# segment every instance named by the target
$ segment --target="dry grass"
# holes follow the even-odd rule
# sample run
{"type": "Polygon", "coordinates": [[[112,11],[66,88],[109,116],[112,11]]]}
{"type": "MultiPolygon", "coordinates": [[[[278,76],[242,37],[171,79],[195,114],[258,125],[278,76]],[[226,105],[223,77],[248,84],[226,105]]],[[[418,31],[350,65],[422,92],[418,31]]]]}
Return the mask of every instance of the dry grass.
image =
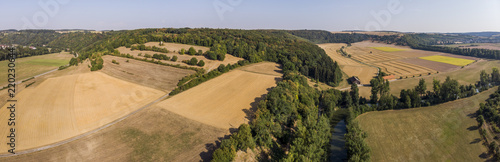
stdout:
{"type": "Polygon", "coordinates": [[[360,80],[362,84],[369,84],[369,82],[373,77],[377,75],[378,70],[377,68],[362,64],[350,58],[345,57],[338,53],[336,52],[343,46],[347,46],[346,44],[340,43],[329,43],[325,44],[318,44],[318,46],[324,49],[326,53],[332,60],[337,61],[337,62],[341,67],[342,71],[347,75],[347,77],[357,76],[360,80]]]}
{"type": "MultiPolygon", "coordinates": [[[[224,61],[212,60],[205,58],[207,57],[201,56],[192,56],[187,54],[181,55],[172,51],[170,53],[164,54],[170,57],[177,56],[178,58],[176,62],[170,61],[161,60],[161,62],[167,63],[175,65],[179,65],[193,67],[198,67],[199,69],[199,66],[193,66],[186,64],[181,61],[185,60],[189,60],[194,57],[195,58],[199,60],[203,60],[205,62],[205,66],[203,66],[203,68],[208,71],[207,72],[217,68],[220,64],[224,64],[224,65],[237,63],[239,61],[244,59],[232,56],[233,55],[226,54],[225,57],[224,61]]],[[[145,58],[144,55],[147,54],[151,55],[156,54],[162,54],[162,53],[151,51],[141,51],[137,50],[131,51],[130,48],[122,47],[117,48],[117,49],[120,53],[125,54],[129,54],[135,57],[136,58],[145,58]],[[143,54],[139,57],[138,54],[143,54]]],[[[183,45],[181,44],[177,44],[178,46],[183,45]]]]}
{"type": "MultiPolygon", "coordinates": [[[[365,41],[352,44],[352,46],[347,48],[347,52],[352,55],[352,58],[365,63],[375,66],[380,67],[382,71],[396,76],[396,78],[403,77],[403,78],[423,75],[427,75],[428,73],[435,74],[438,72],[458,70],[456,69],[458,68],[441,63],[431,64],[427,62],[417,61],[413,60],[422,57],[438,55],[442,56],[466,59],[470,59],[470,57],[460,56],[436,52],[417,50],[412,49],[408,47],[365,41]],[[377,50],[373,49],[374,47],[378,48],[377,50]]],[[[477,58],[473,58],[472,60],[477,60],[477,58]]]]}
{"type": "Polygon", "coordinates": [[[386,52],[392,52],[405,51],[409,49],[405,49],[390,47],[371,47],[371,48],[379,50],[386,52]]]}
{"type": "MultiPolygon", "coordinates": [[[[18,151],[46,145],[70,138],[97,128],[112,121],[128,114],[133,111],[165,94],[164,92],[120,80],[109,76],[100,72],[87,73],[50,78],[37,85],[25,89],[17,95],[18,102],[17,105],[17,121],[16,129],[18,133],[16,147],[18,151]]],[[[8,135],[7,124],[0,126],[2,128],[0,133],[3,137],[8,135]]],[[[7,111],[0,111],[0,120],[7,121],[8,117],[7,111]]],[[[0,145],[1,152],[7,152],[7,145],[0,145]]],[[[5,109],[7,105],[2,106],[5,109]]]]}
{"type": "Polygon", "coordinates": [[[190,119],[197,121],[216,127],[225,129],[232,128],[237,128],[240,124],[248,122],[251,117],[249,108],[252,108],[252,104],[256,104],[258,99],[267,93],[271,87],[275,86],[281,75],[278,71],[278,65],[275,63],[264,62],[243,67],[224,74],[174,96],[158,104],[158,106],[190,119]]]}
{"type": "Polygon", "coordinates": [[[401,110],[397,110],[374,112],[370,112],[362,115],[357,118],[362,129],[367,132],[368,136],[366,140],[371,150],[371,155],[372,161],[482,161],[487,160],[479,158],[487,149],[479,142],[480,136],[476,128],[477,123],[471,114],[475,113],[479,106],[479,103],[484,101],[497,88],[494,88],[475,96],[430,107],[401,110]]]}
{"type": "Polygon", "coordinates": [[[107,128],[78,140],[56,147],[28,154],[4,158],[0,158],[0,161],[86,161],[193,161],[210,160],[216,141],[228,134],[227,130],[217,128],[188,119],[163,109],[156,106],[152,106],[139,112],[120,122],[107,128]]]}
{"type": "Polygon", "coordinates": [[[165,43],[164,41],[162,46],[159,45],[160,42],[149,42],[144,44],[146,45],[144,46],[155,46],[161,48],[165,48],[169,50],[169,51],[176,52],[180,51],[181,49],[185,49],[187,52],[189,48],[192,47],[198,52],[198,50],[202,50],[204,52],[208,51],[211,48],[207,47],[192,45],[185,44],[173,43],[165,43]]]}
{"type": "MultiPolygon", "coordinates": [[[[423,78],[426,82],[427,86],[427,90],[432,91],[432,82],[434,78],[439,79],[442,83],[448,75],[453,79],[458,80],[459,84],[465,84],[463,85],[473,84],[479,81],[479,72],[482,70],[486,70],[487,73],[491,73],[493,67],[500,68],[500,61],[491,61],[481,60],[476,63],[466,66],[462,69],[453,71],[443,72],[438,73],[440,74],[424,75],[422,77],[416,76],[415,78],[411,77],[407,79],[398,80],[396,81],[390,82],[390,91],[392,95],[399,96],[400,94],[400,90],[405,89],[412,88],[417,85],[419,80],[423,78]]],[[[360,87],[360,95],[369,98],[370,94],[371,87],[360,87]]]]}
{"type": "Polygon", "coordinates": [[[192,70],[183,69],[160,65],[142,61],[113,56],[103,56],[104,63],[104,67],[101,72],[117,78],[144,86],[169,92],[174,89],[177,85],[178,81],[185,76],[190,75],[196,72],[192,70]],[[119,64],[112,63],[112,60],[116,60],[119,64]]]}

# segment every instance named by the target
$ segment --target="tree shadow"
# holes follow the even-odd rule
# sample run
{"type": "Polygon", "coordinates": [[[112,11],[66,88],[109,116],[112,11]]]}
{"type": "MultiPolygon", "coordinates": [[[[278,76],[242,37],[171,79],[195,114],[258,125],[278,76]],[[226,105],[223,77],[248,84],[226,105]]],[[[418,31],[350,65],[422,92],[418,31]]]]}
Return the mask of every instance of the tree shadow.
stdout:
{"type": "MultiPolygon", "coordinates": [[[[229,130],[230,134],[226,135],[223,137],[219,137],[216,141],[209,143],[205,144],[205,151],[201,152],[199,155],[201,158],[203,162],[208,162],[213,159],[212,158],[214,151],[221,146],[222,141],[225,139],[229,139],[231,135],[238,131],[238,129],[236,128],[230,128],[229,130]]],[[[242,111],[246,114],[244,118],[248,120],[248,123],[251,123],[255,117],[255,113],[257,110],[260,101],[264,99],[265,99],[266,96],[268,92],[269,92],[275,87],[270,87],[272,88],[266,88],[267,92],[259,97],[255,98],[253,102],[249,105],[252,106],[248,109],[243,109],[242,111]]],[[[283,80],[280,76],[275,78],[275,82],[276,84],[279,82],[283,80]]],[[[264,157],[271,156],[264,153],[262,154],[261,152],[261,158],[264,157]]],[[[281,72],[281,70],[276,70],[277,72],[281,72]]],[[[231,126],[234,127],[240,127],[238,126],[231,126]]]]}
{"type": "Polygon", "coordinates": [[[472,131],[478,130],[480,128],[476,125],[472,126],[471,126],[467,128],[467,130],[472,131]]]}
{"type": "Polygon", "coordinates": [[[471,118],[476,118],[477,116],[477,114],[475,113],[469,113],[467,116],[471,118]]]}
{"type": "MultiPolygon", "coordinates": [[[[255,98],[253,102],[251,103],[250,104],[250,108],[248,109],[243,109],[242,111],[246,114],[245,119],[249,121],[247,122],[250,123],[255,119],[255,112],[256,112],[258,108],[259,102],[265,99],[267,95],[274,87],[271,87],[266,89],[267,93],[264,94],[259,97],[255,98]]],[[[276,84],[281,81],[282,81],[282,78],[278,77],[274,79],[276,84]]]]}
{"type": "MultiPolygon", "coordinates": [[[[226,135],[223,137],[219,137],[216,141],[209,143],[205,144],[205,149],[207,149],[199,154],[202,160],[200,161],[206,162],[210,162],[212,159],[213,154],[215,150],[221,146],[221,144],[222,140],[227,139],[229,139],[230,135],[226,135]]],[[[233,133],[232,131],[234,131],[234,127],[233,130],[230,129],[230,132],[233,133]]]]}
{"type": "Polygon", "coordinates": [[[489,158],[489,154],[485,152],[484,152],[478,156],[482,159],[488,159],[489,158]]]}
{"type": "Polygon", "coordinates": [[[481,142],[481,139],[479,138],[474,139],[471,143],[470,141],[470,144],[475,144],[481,142]]]}

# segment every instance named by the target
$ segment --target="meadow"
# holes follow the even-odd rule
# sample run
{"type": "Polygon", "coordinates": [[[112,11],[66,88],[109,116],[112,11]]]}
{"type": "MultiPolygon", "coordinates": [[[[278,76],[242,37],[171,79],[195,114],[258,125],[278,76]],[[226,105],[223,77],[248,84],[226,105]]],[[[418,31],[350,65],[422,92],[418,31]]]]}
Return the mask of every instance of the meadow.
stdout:
{"type": "Polygon", "coordinates": [[[450,102],[429,107],[400,110],[395,110],[370,112],[360,115],[358,118],[361,128],[369,135],[366,139],[371,151],[371,157],[372,161],[485,161],[479,157],[488,150],[480,143],[481,137],[477,130],[477,122],[472,114],[479,109],[479,104],[489,97],[497,88],[496,87],[471,97],[450,102]]]}

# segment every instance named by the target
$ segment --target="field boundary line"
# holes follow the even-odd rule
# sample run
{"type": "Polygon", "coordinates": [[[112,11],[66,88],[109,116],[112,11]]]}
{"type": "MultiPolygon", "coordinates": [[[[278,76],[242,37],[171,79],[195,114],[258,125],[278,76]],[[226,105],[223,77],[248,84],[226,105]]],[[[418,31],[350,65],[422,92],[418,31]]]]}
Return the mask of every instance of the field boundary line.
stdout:
{"type": "Polygon", "coordinates": [[[35,152],[45,150],[47,149],[56,147],[82,138],[97,132],[113,125],[146,108],[151,106],[151,105],[155,104],[160,101],[161,101],[169,96],[169,93],[168,93],[151,102],[132,112],[126,115],[107,124],[95,129],[90,131],[65,140],[61,141],[55,143],[40,147],[21,151],[16,153],[16,154],[7,153],[3,154],[0,154],[0,157],[9,157],[21,155],[35,152]]]}
{"type": "Polygon", "coordinates": [[[281,77],[281,75],[276,75],[265,73],[257,72],[248,70],[240,69],[236,69],[238,70],[246,72],[258,74],[272,76],[276,76],[281,77]]]}

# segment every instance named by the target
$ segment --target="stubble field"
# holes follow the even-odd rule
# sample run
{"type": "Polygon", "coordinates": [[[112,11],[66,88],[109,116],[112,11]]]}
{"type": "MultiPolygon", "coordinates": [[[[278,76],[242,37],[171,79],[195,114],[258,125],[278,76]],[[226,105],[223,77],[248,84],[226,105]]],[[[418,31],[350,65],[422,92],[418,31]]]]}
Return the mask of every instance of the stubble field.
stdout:
{"type": "Polygon", "coordinates": [[[360,80],[362,84],[369,84],[369,81],[377,74],[378,70],[377,68],[373,67],[357,62],[355,60],[343,56],[337,52],[342,46],[346,47],[348,45],[341,43],[328,43],[326,44],[318,44],[318,46],[325,50],[326,54],[333,60],[337,62],[341,67],[342,70],[348,77],[357,76],[360,80]]]}
{"type": "Polygon", "coordinates": [[[256,104],[256,99],[267,93],[269,89],[275,86],[281,75],[277,64],[268,62],[249,65],[237,69],[210,80],[204,83],[174,96],[158,104],[158,106],[190,119],[216,127],[225,129],[232,128],[236,128],[241,124],[249,121],[249,114],[248,113],[252,107],[252,103],[256,104]]]}
{"type": "MultiPolygon", "coordinates": [[[[93,72],[87,73],[50,78],[38,85],[30,87],[25,89],[16,96],[18,101],[17,105],[16,114],[21,117],[16,119],[16,129],[18,142],[16,144],[17,151],[43,146],[64,140],[89,131],[111,122],[155,100],[165,94],[164,92],[124,81],[109,76],[100,72],[93,72]]],[[[1,124],[1,136],[8,136],[8,131],[7,124],[1,124]]],[[[0,115],[0,120],[8,121],[7,111],[2,111],[0,115]]],[[[1,145],[0,149],[2,153],[7,151],[8,145],[1,145]]],[[[6,109],[7,104],[1,108],[6,109]]],[[[4,138],[2,143],[6,143],[4,138]]]]}

